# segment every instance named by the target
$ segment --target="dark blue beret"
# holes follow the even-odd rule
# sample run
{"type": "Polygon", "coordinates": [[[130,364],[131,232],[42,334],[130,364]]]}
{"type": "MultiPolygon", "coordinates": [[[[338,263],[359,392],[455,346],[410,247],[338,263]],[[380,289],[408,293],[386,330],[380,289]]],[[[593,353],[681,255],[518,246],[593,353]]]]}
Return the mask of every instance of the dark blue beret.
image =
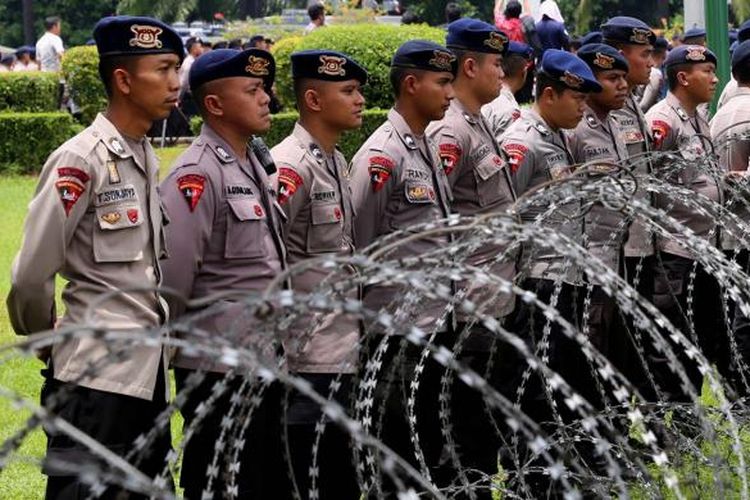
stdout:
{"type": "Polygon", "coordinates": [[[593,43],[582,46],[579,50],[576,55],[582,59],[593,71],[606,70],[618,70],[629,71],[629,65],[625,57],[617,50],[609,45],[599,43],[597,44],[593,43]]]}
{"type": "Polygon", "coordinates": [[[741,64],[747,64],[750,60],[750,40],[746,40],[736,46],[733,52],[731,60],[731,66],[732,70],[736,70],[734,69],[741,64]]]}
{"type": "Polygon", "coordinates": [[[266,51],[259,49],[249,49],[242,51],[231,49],[217,49],[209,52],[197,58],[190,68],[189,79],[190,89],[194,91],[204,84],[219,79],[233,77],[251,77],[263,79],[266,88],[270,88],[273,82],[275,73],[275,62],[273,56],[266,51]]]}
{"type": "Polygon", "coordinates": [[[115,56],[133,56],[153,54],[176,53],[182,61],[185,53],[183,43],[180,37],[171,27],[156,19],[147,17],[127,16],[114,16],[101,19],[96,25],[93,33],[100,58],[115,56]]]}
{"type": "Polygon", "coordinates": [[[534,52],[532,48],[528,44],[521,42],[514,41],[510,41],[508,47],[507,52],[508,56],[512,54],[521,56],[527,59],[532,58],[534,52]]]}
{"type": "Polygon", "coordinates": [[[618,42],[627,44],[646,45],[653,45],[655,41],[656,35],[647,24],[640,20],[632,17],[624,16],[617,16],[610,19],[600,27],[603,37],[606,42],[618,42]]]}
{"type": "Polygon", "coordinates": [[[587,34],[581,38],[581,46],[594,43],[602,43],[603,39],[602,31],[594,31],[587,34]]]}
{"type": "Polygon", "coordinates": [[[326,81],[344,81],[354,79],[358,80],[361,84],[366,84],[368,76],[367,71],[358,63],[348,56],[340,52],[325,50],[306,50],[291,54],[291,65],[293,78],[309,78],[326,81]]]}
{"type": "Polygon", "coordinates": [[[738,31],[735,27],[734,29],[730,29],[728,33],[730,45],[738,40],[738,31]]]}
{"type": "Polygon", "coordinates": [[[738,30],[737,35],[737,39],[740,43],[746,40],[750,39],[750,19],[741,24],[738,30]]]}
{"type": "Polygon", "coordinates": [[[733,55],[737,47],[738,47],[740,43],[739,41],[735,40],[729,47],[730,57],[733,57],[733,55]]]}
{"type": "Polygon", "coordinates": [[[501,31],[494,26],[479,20],[468,18],[462,18],[452,22],[448,26],[448,31],[446,39],[446,48],[453,49],[465,50],[474,52],[504,54],[507,50],[509,40],[506,34],[501,31]]]}
{"type": "Polygon", "coordinates": [[[663,37],[657,37],[655,40],[653,45],[654,49],[660,49],[665,50],[669,48],[669,43],[667,39],[663,37]]]}
{"type": "Polygon", "coordinates": [[[554,49],[549,49],[543,54],[540,70],[552,79],[561,81],[570,88],[582,92],[599,92],[603,89],[596,79],[588,65],[580,58],[570,52],[554,49]]]}
{"type": "Polygon", "coordinates": [[[409,68],[425,70],[437,72],[450,72],[455,75],[457,68],[457,59],[455,55],[444,47],[436,43],[425,40],[412,40],[404,43],[398,48],[391,62],[391,67],[409,68]]]}
{"type": "Polygon", "coordinates": [[[674,65],[685,64],[710,63],[717,64],[717,60],[715,54],[707,48],[701,45],[680,45],[669,52],[664,63],[665,67],[669,67],[674,65]]]}
{"type": "Polygon", "coordinates": [[[691,38],[697,38],[706,36],[706,31],[704,28],[694,27],[689,29],[683,34],[682,39],[684,41],[691,38]]]}

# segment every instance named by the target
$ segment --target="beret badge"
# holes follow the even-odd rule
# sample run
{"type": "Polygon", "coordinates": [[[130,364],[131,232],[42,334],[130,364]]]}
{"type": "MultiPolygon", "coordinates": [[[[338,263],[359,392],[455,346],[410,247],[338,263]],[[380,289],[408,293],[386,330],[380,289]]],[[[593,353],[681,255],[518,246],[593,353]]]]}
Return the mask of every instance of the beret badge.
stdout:
{"type": "Polygon", "coordinates": [[[578,89],[581,88],[585,80],[581,77],[568,71],[564,71],[566,72],[559,79],[568,86],[574,89],[578,89]]]}
{"type": "Polygon", "coordinates": [[[650,35],[651,35],[651,31],[643,28],[632,28],[633,33],[630,38],[631,41],[640,44],[648,44],[650,35]]]}
{"type": "Polygon", "coordinates": [[[163,32],[162,28],[146,25],[132,25],[130,29],[134,34],[134,37],[129,40],[129,45],[145,49],[162,48],[162,43],[159,39],[159,35],[163,32]]]}
{"type": "Polygon", "coordinates": [[[706,48],[701,46],[694,47],[690,47],[687,51],[685,55],[686,60],[691,61],[697,62],[706,60],[705,51],[706,53],[706,48]]]}
{"type": "Polygon", "coordinates": [[[596,66],[602,69],[608,70],[613,68],[615,60],[615,58],[601,53],[597,52],[595,58],[593,62],[596,66]]]}
{"type": "Polygon", "coordinates": [[[345,76],[346,72],[343,66],[347,62],[345,58],[336,56],[326,55],[321,55],[320,58],[321,65],[318,69],[318,73],[322,73],[331,76],[345,76]]]}
{"type": "Polygon", "coordinates": [[[495,32],[491,32],[488,39],[484,40],[484,44],[493,49],[499,51],[503,51],[504,46],[508,43],[508,39],[500,33],[495,32]]]}
{"type": "Polygon", "coordinates": [[[453,54],[444,51],[434,50],[433,53],[433,58],[429,59],[429,64],[439,69],[447,71],[451,71],[452,65],[456,58],[453,54]]]}
{"type": "Polygon", "coordinates": [[[249,64],[245,67],[245,71],[250,74],[254,76],[260,77],[265,76],[269,74],[268,67],[270,61],[264,58],[251,55],[248,59],[249,64]]]}

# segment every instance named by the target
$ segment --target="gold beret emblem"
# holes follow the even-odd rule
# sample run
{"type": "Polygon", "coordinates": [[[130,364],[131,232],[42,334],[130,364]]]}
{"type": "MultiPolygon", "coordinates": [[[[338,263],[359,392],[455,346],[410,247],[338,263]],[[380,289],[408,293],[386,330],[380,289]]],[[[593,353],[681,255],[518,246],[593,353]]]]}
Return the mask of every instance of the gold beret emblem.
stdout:
{"type": "Polygon", "coordinates": [[[568,86],[574,89],[580,89],[584,82],[583,78],[568,71],[564,71],[566,72],[559,79],[568,86]]]}
{"type": "Polygon", "coordinates": [[[705,52],[706,52],[706,48],[702,46],[691,46],[687,48],[687,52],[685,56],[686,60],[696,62],[705,61],[706,57],[705,52]]]}
{"type": "Polygon", "coordinates": [[[456,58],[453,54],[445,51],[435,50],[433,52],[433,58],[430,59],[428,63],[433,66],[439,69],[447,71],[452,71],[452,64],[456,58]]]}
{"type": "Polygon", "coordinates": [[[251,55],[248,60],[248,64],[245,68],[246,72],[254,76],[260,77],[268,75],[269,73],[268,67],[270,63],[268,59],[251,55]]]}
{"type": "Polygon", "coordinates": [[[347,60],[343,57],[326,55],[321,55],[320,58],[321,66],[318,67],[318,73],[325,74],[331,76],[345,76],[346,72],[343,67],[347,60]]]}
{"type": "Polygon", "coordinates": [[[496,32],[492,32],[489,34],[489,38],[484,41],[484,45],[486,45],[491,48],[497,51],[502,52],[505,46],[508,42],[507,37],[501,33],[496,32]]]}
{"type": "Polygon", "coordinates": [[[134,37],[129,40],[129,45],[145,49],[162,48],[162,43],[158,37],[163,31],[161,28],[147,25],[131,25],[130,30],[134,33],[134,37]]]}
{"type": "Polygon", "coordinates": [[[597,52],[593,63],[598,67],[605,70],[612,69],[616,58],[597,52]]]}
{"type": "Polygon", "coordinates": [[[630,42],[631,41],[637,44],[650,44],[649,39],[652,33],[651,30],[646,29],[642,28],[632,28],[633,33],[630,38],[630,42]]]}

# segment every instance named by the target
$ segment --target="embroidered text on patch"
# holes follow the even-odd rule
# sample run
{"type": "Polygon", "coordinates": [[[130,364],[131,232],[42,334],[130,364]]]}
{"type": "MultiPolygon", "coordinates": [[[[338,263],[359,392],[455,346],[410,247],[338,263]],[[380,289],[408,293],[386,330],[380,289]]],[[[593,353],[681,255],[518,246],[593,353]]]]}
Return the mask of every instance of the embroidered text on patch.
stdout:
{"type": "Polygon", "coordinates": [[[278,199],[279,203],[283,204],[289,200],[303,183],[303,179],[296,171],[291,168],[285,167],[280,167],[278,174],[278,199]]]}
{"type": "Polygon", "coordinates": [[[439,144],[439,155],[441,159],[442,165],[446,175],[450,175],[460,160],[462,153],[460,146],[452,143],[439,144]]]}
{"type": "Polygon", "coordinates": [[[389,179],[393,168],[395,167],[395,162],[390,158],[383,156],[374,156],[369,158],[369,164],[368,171],[373,189],[376,192],[380,190],[389,179]]]}
{"type": "Polygon", "coordinates": [[[331,76],[345,76],[346,72],[343,67],[347,62],[345,58],[337,56],[321,55],[320,58],[321,65],[318,69],[318,73],[325,74],[331,76]]]}
{"type": "Polygon", "coordinates": [[[511,167],[511,171],[515,173],[523,162],[523,161],[528,150],[528,148],[522,144],[516,143],[511,143],[503,145],[503,149],[509,157],[509,162],[511,167]]]}
{"type": "Polygon", "coordinates": [[[134,46],[145,49],[162,48],[162,43],[158,37],[163,31],[161,28],[153,26],[143,25],[132,25],[130,29],[135,35],[129,42],[130,46],[134,46]]]}
{"type": "Polygon", "coordinates": [[[190,211],[193,212],[201,197],[205,186],[205,177],[200,175],[192,174],[188,174],[177,178],[177,184],[178,188],[183,195],[188,204],[190,211]]]}

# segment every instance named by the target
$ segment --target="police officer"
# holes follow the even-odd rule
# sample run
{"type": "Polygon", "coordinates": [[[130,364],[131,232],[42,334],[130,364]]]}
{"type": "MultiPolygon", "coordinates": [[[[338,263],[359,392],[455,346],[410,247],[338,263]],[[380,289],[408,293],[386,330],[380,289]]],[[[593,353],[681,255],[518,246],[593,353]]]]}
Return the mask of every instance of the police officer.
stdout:
{"type": "MultiPolygon", "coordinates": [[[[464,18],[448,25],[447,46],[457,56],[458,70],[453,86],[456,96],[442,120],[433,122],[427,129],[428,135],[438,144],[440,157],[453,194],[451,205],[453,211],[465,216],[505,212],[516,200],[508,165],[494,138],[493,132],[481,113],[481,107],[495,99],[502,85],[502,62],[508,46],[507,36],[493,26],[478,20],[464,18]]],[[[499,443],[494,442],[495,430],[485,413],[483,398],[476,390],[459,381],[453,386],[452,407],[454,435],[462,453],[461,462],[463,466],[484,473],[475,491],[481,497],[490,498],[490,486],[483,481],[497,471],[499,443]]],[[[495,335],[476,322],[475,317],[460,310],[456,316],[458,333],[470,329],[466,343],[460,348],[459,357],[478,373],[485,374],[495,335]]],[[[467,293],[466,298],[479,306],[483,313],[502,320],[513,310],[514,296],[500,293],[497,288],[483,283],[480,289],[467,282],[459,282],[456,289],[467,293]]],[[[515,278],[515,255],[494,261],[505,249],[495,244],[486,244],[464,258],[467,264],[484,268],[489,272],[509,281],[515,278]]]]}
{"type": "MultiPolygon", "coordinates": [[[[292,133],[270,151],[279,170],[277,180],[280,203],[287,216],[284,226],[284,237],[288,247],[290,264],[325,255],[351,255],[354,249],[353,210],[345,158],[335,145],[342,132],[360,127],[365,100],[360,92],[367,79],[367,71],[347,55],[335,51],[309,50],[291,54],[292,74],[300,117],[292,133]]],[[[320,394],[326,395],[337,374],[345,374],[340,380],[342,386],[334,397],[345,407],[349,400],[352,375],[356,370],[356,356],[359,339],[358,322],[342,315],[330,314],[315,317],[303,316],[293,325],[285,348],[290,369],[308,380],[320,394]]],[[[327,426],[318,454],[320,498],[355,498],[359,495],[347,437],[335,426],[327,426]]],[[[309,473],[313,444],[320,412],[310,400],[295,393],[290,396],[288,422],[289,443],[296,483],[302,498],[308,498],[309,473]]],[[[299,293],[312,293],[328,274],[324,269],[312,268],[292,275],[292,288],[299,293]]],[[[355,287],[345,296],[358,301],[358,291],[355,287]]]]}
{"type": "MultiPolygon", "coordinates": [[[[171,220],[167,232],[167,242],[172,252],[164,264],[164,283],[181,297],[170,304],[176,318],[184,316],[196,326],[215,336],[214,341],[253,349],[273,363],[262,334],[252,327],[238,302],[250,294],[262,292],[285,266],[285,250],[281,234],[282,212],[276,201],[269,179],[257,157],[246,145],[251,135],[266,132],[270,126],[268,87],[273,83],[275,64],[271,54],[259,49],[244,50],[217,49],[197,59],[190,70],[189,83],[204,122],[200,135],[180,157],[160,188],[163,200],[171,220]],[[204,300],[220,293],[225,295],[206,312],[205,306],[186,306],[185,300],[204,300]],[[189,315],[201,312],[200,320],[191,319],[189,315]]],[[[230,368],[208,357],[179,351],[173,361],[178,391],[184,391],[187,400],[181,411],[193,434],[185,447],[180,480],[187,498],[222,497],[227,487],[225,476],[230,466],[230,447],[217,448],[222,419],[230,414],[230,397],[239,390],[245,378],[226,374],[230,368]],[[210,397],[214,383],[225,381],[228,387],[195,425],[198,406],[210,397]],[[204,372],[196,383],[189,376],[199,370],[204,372]],[[216,469],[211,465],[215,452],[220,454],[216,469]],[[206,492],[209,475],[213,478],[213,488],[206,492]]],[[[264,393],[263,402],[252,414],[252,422],[244,437],[246,443],[240,454],[237,484],[239,497],[278,497],[278,492],[289,491],[284,481],[285,465],[281,462],[279,419],[281,389],[272,384],[264,393]]],[[[182,336],[188,341],[207,342],[186,333],[182,336]]],[[[238,431],[238,426],[227,430],[231,436],[238,431]]],[[[236,425],[241,427],[242,419],[236,418],[236,425]]]]}
{"type": "MultiPolygon", "coordinates": [[[[731,78],[722,91],[717,104],[717,109],[722,107],[736,94],[738,87],[738,82],[733,78],[731,78]]],[[[743,23],[737,31],[737,40],[738,44],[750,39],[750,20],[743,23]]]]}
{"type": "MultiPolygon", "coordinates": [[[[416,224],[438,221],[449,216],[449,186],[438,155],[437,145],[426,137],[425,131],[430,121],[442,119],[453,97],[452,83],[456,68],[456,57],[444,47],[429,41],[413,40],[401,45],[392,59],[390,77],[396,99],[386,121],[365,142],[353,158],[351,168],[351,184],[355,215],[354,224],[355,246],[363,250],[377,239],[399,230],[405,230],[416,224]]],[[[397,380],[386,394],[378,394],[378,400],[387,407],[382,437],[386,444],[406,459],[415,464],[414,452],[406,419],[406,404],[404,397],[416,375],[415,366],[421,349],[409,348],[405,354],[407,360],[398,366],[397,380]]],[[[436,467],[443,446],[438,419],[439,370],[430,362],[420,378],[420,390],[417,395],[416,414],[421,448],[429,466],[436,467]]],[[[409,311],[412,317],[399,322],[409,321],[428,332],[446,332],[445,303],[421,301],[419,311],[409,311]]],[[[379,284],[365,289],[363,301],[367,309],[397,311],[399,303],[393,303],[395,297],[403,296],[405,288],[379,284]]],[[[446,234],[422,237],[400,246],[389,257],[415,256],[444,247],[451,240],[446,234]]],[[[365,325],[367,335],[375,335],[370,343],[376,345],[387,340],[374,325],[365,325]]],[[[399,350],[398,342],[390,341],[386,361],[399,350]]],[[[440,478],[433,478],[441,485],[440,478]]]]}
{"type": "MultiPolygon", "coordinates": [[[[514,176],[516,192],[520,195],[550,181],[561,180],[571,175],[575,162],[563,130],[576,128],[583,115],[586,95],[602,90],[589,66],[576,56],[564,51],[549,49],[543,56],[536,83],[536,99],[533,107],[511,126],[504,135],[501,146],[508,156],[514,176]]],[[[557,308],[563,317],[575,325],[580,325],[580,313],[584,295],[583,278],[579,267],[569,262],[567,257],[560,251],[530,243],[524,249],[525,256],[522,264],[530,276],[523,282],[522,287],[537,294],[539,299],[548,304],[557,288],[558,294],[557,308]]],[[[550,340],[550,367],[575,384],[581,370],[588,370],[588,365],[570,361],[580,359],[580,347],[564,337],[557,324],[552,324],[550,340]]],[[[583,245],[583,224],[578,214],[580,210],[578,203],[565,203],[541,223],[583,245]]],[[[542,329],[547,322],[542,311],[519,300],[514,330],[529,343],[538,342],[543,336],[542,329]]],[[[539,378],[532,377],[521,402],[525,412],[537,422],[549,422],[552,418],[539,378]]],[[[524,210],[520,215],[523,221],[533,224],[541,224],[536,219],[547,207],[524,210]]],[[[530,482],[544,489],[548,480],[542,474],[530,478],[530,482]]],[[[518,371],[523,371],[526,367],[524,363],[519,363],[518,371]]],[[[520,373],[516,373],[516,380],[520,381],[520,373]]]]}
{"type": "Polygon", "coordinates": [[[639,91],[641,95],[639,103],[641,110],[645,113],[657,102],[666,96],[666,82],[663,70],[663,64],[668,52],[668,41],[663,37],[657,37],[654,43],[652,57],[654,64],[651,71],[648,85],[638,87],[639,91]]]}
{"type": "MultiPolygon", "coordinates": [[[[700,201],[704,196],[716,203],[722,203],[721,182],[708,173],[701,170],[697,163],[711,151],[709,126],[697,109],[700,104],[711,102],[719,79],[715,76],[716,56],[703,45],[682,45],[670,52],[665,62],[669,91],[666,99],[655,105],[646,115],[654,140],[654,148],[659,151],[672,151],[678,153],[684,162],[676,174],[672,165],[664,165],[664,172],[657,172],[665,181],[703,195],[694,199],[700,201]]],[[[691,303],[688,287],[691,273],[696,263],[696,256],[677,228],[669,228],[670,236],[658,236],[657,244],[661,254],[660,264],[657,268],[654,303],[671,321],[687,335],[692,331],[688,312],[694,303],[701,306],[693,312],[694,329],[698,343],[710,360],[715,362],[721,372],[729,368],[728,347],[719,286],[715,279],[698,263],[691,303]]],[[[714,245],[718,244],[720,231],[713,220],[671,196],[659,195],[655,203],[677,221],[714,245]]],[[[687,395],[665,364],[666,360],[653,356],[654,376],[668,400],[689,400],[687,395]]],[[[702,377],[694,361],[683,358],[686,371],[696,391],[700,394],[702,377]]]]}
{"type": "MultiPolygon", "coordinates": [[[[23,243],[13,265],[8,310],[16,334],[27,335],[45,330],[87,325],[106,331],[152,329],[166,320],[166,307],[159,295],[143,286],[157,287],[162,280],[158,260],[165,250],[162,239],[162,215],[157,193],[158,160],[144,136],[154,120],[165,118],[177,102],[179,87],[177,70],[184,50],[179,36],[168,26],[152,18],[120,16],[101,19],[93,32],[100,57],[99,69],[108,97],[108,107],[89,127],[56,150],[46,162],[25,223],[23,243]],[[68,281],[63,294],[65,314],[57,320],[54,293],[56,273],[68,281]],[[120,292],[105,299],[100,298],[114,289],[120,292]]],[[[166,353],[160,345],[122,344],[90,335],[63,339],[41,357],[48,363],[41,401],[52,412],[120,455],[136,450],[137,467],[151,477],[160,473],[170,446],[169,422],[161,422],[154,445],[139,452],[133,441],[156,426],[155,417],[167,406],[166,353]]],[[[47,498],[85,498],[92,492],[67,467],[57,468],[66,464],[82,465],[99,463],[87,447],[57,432],[48,436],[47,459],[47,498]]],[[[106,493],[114,496],[119,487],[112,487],[106,493]]]]}
{"type": "Polygon", "coordinates": [[[491,131],[498,143],[502,134],[509,125],[521,116],[521,109],[514,94],[524,87],[529,68],[533,63],[533,50],[525,43],[510,41],[507,50],[502,59],[502,70],[504,75],[502,79],[502,87],[498,96],[492,101],[482,106],[482,112],[491,131]]]}

